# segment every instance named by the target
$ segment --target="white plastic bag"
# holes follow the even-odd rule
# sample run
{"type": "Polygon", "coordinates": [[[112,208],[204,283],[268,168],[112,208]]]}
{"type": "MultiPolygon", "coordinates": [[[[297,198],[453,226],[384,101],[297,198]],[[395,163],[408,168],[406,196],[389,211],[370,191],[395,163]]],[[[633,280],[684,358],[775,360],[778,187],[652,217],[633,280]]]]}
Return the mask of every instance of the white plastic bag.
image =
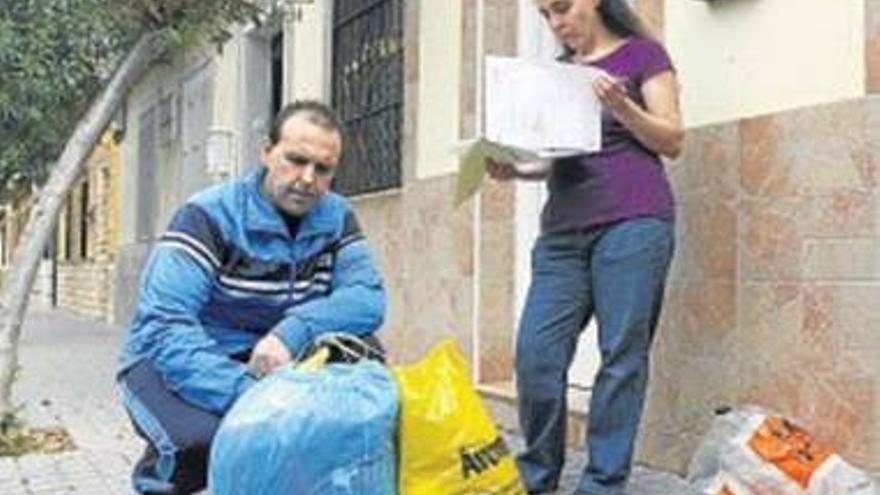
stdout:
{"type": "Polygon", "coordinates": [[[754,406],[745,406],[718,416],[694,456],[688,470],[688,479],[702,493],[708,495],[880,495],[870,477],[846,462],[828,447],[815,441],[806,431],[789,420],[754,406]]]}

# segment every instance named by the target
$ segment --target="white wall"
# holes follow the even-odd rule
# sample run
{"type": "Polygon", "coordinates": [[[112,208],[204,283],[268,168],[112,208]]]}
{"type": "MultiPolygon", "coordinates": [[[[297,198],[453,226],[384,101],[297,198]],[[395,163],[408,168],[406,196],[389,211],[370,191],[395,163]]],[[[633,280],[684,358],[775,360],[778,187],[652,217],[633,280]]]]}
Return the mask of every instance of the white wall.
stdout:
{"type": "Polygon", "coordinates": [[[238,69],[242,47],[242,30],[240,26],[234,26],[234,37],[223,46],[222,52],[215,55],[214,62],[216,68],[214,82],[214,114],[213,125],[217,127],[235,129],[238,125],[239,86],[238,69]]]}
{"type": "MultiPolygon", "coordinates": [[[[212,78],[216,71],[212,64],[215,52],[213,47],[193,48],[174,58],[171,64],[158,64],[133,87],[126,100],[126,132],[120,148],[122,168],[119,178],[120,196],[123,200],[120,204],[118,220],[118,244],[124,246],[137,243],[138,208],[137,197],[142,187],[139,181],[139,120],[142,113],[165,97],[173,97],[173,136],[169,142],[157,147],[155,154],[156,163],[152,165],[156,179],[155,216],[154,227],[157,234],[163,230],[173,212],[191,192],[185,189],[188,183],[180,177],[180,161],[183,156],[182,143],[184,135],[184,116],[189,110],[183,108],[182,100],[184,83],[202,70],[209,70],[208,77],[212,78]]],[[[216,106],[216,100],[206,100],[201,103],[208,105],[209,117],[216,106]]],[[[234,107],[234,102],[223,102],[234,107]]],[[[201,124],[197,131],[204,131],[201,124]]],[[[228,113],[222,105],[222,113],[228,113]]]]}
{"type": "Polygon", "coordinates": [[[452,151],[459,140],[460,130],[460,92],[462,64],[462,0],[441,0],[419,8],[419,68],[417,124],[417,178],[421,179],[456,172],[459,158],[452,151]]]}
{"type": "Polygon", "coordinates": [[[137,243],[136,235],[137,221],[138,168],[139,118],[142,112],[156,101],[159,86],[164,78],[170,77],[170,69],[166,66],[157,66],[132,88],[126,100],[125,117],[125,136],[120,148],[123,167],[119,175],[119,194],[122,199],[118,213],[118,243],[121,247],[137,243]]]}
{"type": "MultiPolygon", "coordinates": [[[[416,175],[421,179],[452,173],[457,170],[457,157],[451,152],[459,139],[462,32],[462,0],[444,0],[431,3],[431,8],[419,8],[419,75],[417,123],[417,153],[416,175]]],[[[329,20],[332,14],[329,3],[317,2],[301,7],[301,15],[288,21],[287,33],[291,34],[286,48],[289,70],[287,76],[288,99],[316,98],[328,101],[330,97],[330,31],[329,20]]]]}
{"type": "Polygon", "coordinates": [[[716,0],[712,2],[689,0],[666,0],[664,38],[678,68],[682,86],[682,102],[686,124],[694,126],[861,96],[864,92],[865,69],[864,58],[864,0],[716,0]]]}
{"type": "Polygon", "coordinates": [[[286,32],[288,36],[285,59],[288,63],[285,86],[288,90],[288,100],[301,99],[316,99],[328,102],[331,95],[330,86],[330,21],[332,14],[331,2],[321,1],[297,7],[299,15],[294,13],[286,22],[286,32]]]}

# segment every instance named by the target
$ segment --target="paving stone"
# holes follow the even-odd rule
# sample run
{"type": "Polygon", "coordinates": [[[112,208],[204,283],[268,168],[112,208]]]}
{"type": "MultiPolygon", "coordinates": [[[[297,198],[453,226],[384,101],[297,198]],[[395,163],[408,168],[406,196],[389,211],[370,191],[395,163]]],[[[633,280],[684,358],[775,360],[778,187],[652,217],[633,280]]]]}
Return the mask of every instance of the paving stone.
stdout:
{"type": "MultiPolygon", "coordinates": [[[[627,490],[628,495],[700,495],[699,492],[690,487],[683,479],[674,474],[653,470],[637,465],[633,470],[627,490]]],[[[566,461],[560,481],[560,489],[552,495],[570,495],[577,485],[586,462],[586,456],[580,451],[567,452],[566,461]]],[[[513,451],[520,451],[523,447],[522,439],[514,436],[506,436],[506,440],[513,451]]]]}

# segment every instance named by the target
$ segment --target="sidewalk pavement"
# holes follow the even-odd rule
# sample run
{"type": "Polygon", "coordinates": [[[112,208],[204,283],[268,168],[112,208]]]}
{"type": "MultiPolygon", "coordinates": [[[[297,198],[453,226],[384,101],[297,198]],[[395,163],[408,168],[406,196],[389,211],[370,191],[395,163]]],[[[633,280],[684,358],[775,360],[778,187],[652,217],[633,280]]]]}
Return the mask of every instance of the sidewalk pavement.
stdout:
{"type": "Polygon", "coordinates": [[[19,378],[14,385],[13,399],[24,407],[23,416],[32,427],[62,426],[70,433],[77,448],[71,452],[56,454],[31,454],[16,458],[0,458],[0,493],[7,495],[70,495],[77,494],[100,495],[131,495],[135,493],[130,487],[129,470],[144,448],[132,431],[125,413],[119,404],[114,387],[113,376],[121,332],[118,327],[74,317],[69,313],[58,311],[47,312],[36,310],[30,312],[23,329],[19,357],[21,366],[19,378]]]}
{"type": "MultiPolygon", "coordinates": [[[[14,386],[14,399],[23,405],[23,416],[31,426],[62,426],[70,433],[77,447],[75,451],[57,454],[32,454],[16,458],[0,458],[0,495],[135,495],[129,483],[129,471],[144,447],[135,435],[117,398],[113,381],[118,345],[122,333],[120,327],[81,319],[62,311],[34,311],[29,314],[23,330],[19,354],[21,365],[20,377],[14,386]]],[[[630,488],[631,495],[699,495],[676,476],[666,473],[636,468],[630,488]]],[[[584,461],[582,454],[572,453],[563,477],[562,487],[558,493],[566,495],[572,491],[584,461]]],[[[519,446],[514,438],[514,451],[519,446]]]]}

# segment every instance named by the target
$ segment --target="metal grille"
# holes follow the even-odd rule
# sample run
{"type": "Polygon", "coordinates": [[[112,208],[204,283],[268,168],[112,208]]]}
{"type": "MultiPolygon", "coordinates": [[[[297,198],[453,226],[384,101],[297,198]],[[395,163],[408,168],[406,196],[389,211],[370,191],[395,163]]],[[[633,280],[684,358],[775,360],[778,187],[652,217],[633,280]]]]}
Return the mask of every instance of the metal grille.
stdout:
{"type": "Polygon", "coordinates": [[[334,184],[334,189],[348,195],[378,191],[401,186],[401,143],[403,112],[403,18],[404,0],[335,0],[333,15],[333,105],[342,120],[345,138],[345,151],[334,184]]]}

